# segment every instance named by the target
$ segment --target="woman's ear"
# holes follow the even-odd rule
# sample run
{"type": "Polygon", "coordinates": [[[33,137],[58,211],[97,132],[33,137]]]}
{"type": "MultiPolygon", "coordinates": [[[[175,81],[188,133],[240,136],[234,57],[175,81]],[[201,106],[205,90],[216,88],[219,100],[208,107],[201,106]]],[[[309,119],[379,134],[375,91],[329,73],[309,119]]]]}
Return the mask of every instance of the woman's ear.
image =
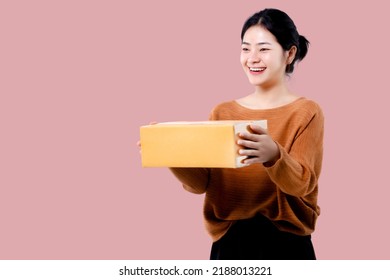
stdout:
{"type": "Polygon", "coordinates": [[[292,63],[293,62],[297,52],[297,48],[294,44],[290,49],[290,50],[287,51],[287,58],[286,62],[288,65],[292,63]]]}

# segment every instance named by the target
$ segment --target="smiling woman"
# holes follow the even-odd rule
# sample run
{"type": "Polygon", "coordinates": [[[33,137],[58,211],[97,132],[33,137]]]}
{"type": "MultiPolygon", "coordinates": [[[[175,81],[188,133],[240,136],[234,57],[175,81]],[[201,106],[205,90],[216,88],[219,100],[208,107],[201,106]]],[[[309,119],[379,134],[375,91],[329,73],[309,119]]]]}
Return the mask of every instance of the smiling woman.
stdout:
{"type": "Polygon", "coordinates": [[[254,92],[239,99],[218,104],[211,112],[211,120],[253,120],[266,119],[268,123],[268,131],[257,125],[251,125],[247,132],[240,133],[238,143],[241,147],[238,153],[244,157],[243,163],[248,166],[238,169],[216,168],[203,169],[199,168],[171,168],[172,173],[182,182],[185,189],[194,193],[205,193],[204,214],[205,223],[213,241],[210,259],[316,259],[315,252],[310,238],[321,210],[317,204],[318,182],[322,164],[324,119],[321,108],[315,103],[290,91],[286,83],[286,76],[293,72],[295,63],[305,57],[308,49],[308,40],[299,34],[291,18],[284,12],[274,9],[265,9],[255,14],[246,21],[241,32],[242,47],[240,59],[243,69],[254,88],[254,92]]]}
{"type": "MultiPolygon", "coordinates": [[[[308,49],[308,40],[303,36],[299,34],[294,23],[288,15],[281,11],[273,9],[267,9],[255,14],[246,21],[242,29],[241,38],[243,45],[247,44],[244,39],[247,32],[251,27],[262,27],[271,34],[271,42],[275,38],[277,44],[285,51],[291,51],[295,53],[291,56],[286,68],[286,73],[292,73],[294,69],[294,65],[296,61],[301,60],[306,56],[308,49]]],[[[260,40],[256,43],[259,45],[276,45],[269,42],[260,40]]]]}

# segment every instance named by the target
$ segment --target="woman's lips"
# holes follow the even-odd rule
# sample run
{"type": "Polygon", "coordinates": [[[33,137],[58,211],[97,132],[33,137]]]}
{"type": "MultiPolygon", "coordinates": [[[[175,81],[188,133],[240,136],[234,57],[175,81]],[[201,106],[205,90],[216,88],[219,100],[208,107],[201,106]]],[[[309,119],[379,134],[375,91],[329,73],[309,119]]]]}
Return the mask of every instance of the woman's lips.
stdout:
{"type": "Polygon", "coordinates": [[[251,74],[259,74],[263,73],[266,68],[267,67],[249,67],[249,70],[251,74]]]}

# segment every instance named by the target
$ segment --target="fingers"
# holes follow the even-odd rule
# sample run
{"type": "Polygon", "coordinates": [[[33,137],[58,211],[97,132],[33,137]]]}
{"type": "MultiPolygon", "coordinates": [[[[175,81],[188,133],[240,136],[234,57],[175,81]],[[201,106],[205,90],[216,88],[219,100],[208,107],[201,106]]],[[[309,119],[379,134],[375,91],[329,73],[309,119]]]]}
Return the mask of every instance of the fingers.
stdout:
{"type": "MultiPolygon", "coordinates": [[[[257,134],[253,134],[248,132],[243,132],[239,133],[239,136],[242,140],[257,141],[257,136],[258,136],[257,134]]],[[[240,142],[239,145],[241,145],[240,142]]]]}
{"type": "Polygon", "coordinates": [[[236,143],[242,147],[238,152],[241,156],[242,155],[250,157],[254,157],[258,156],[258,152],[260,144],[261,144],[261,140],[264,136],[265,135],[260,135],[255,133],[256,132],[261,132],[261,126],[259,131],[258,126],[254,126],[253,129],[249,126],[248,129],[254,132],[254,133],[248,132],[244,132],[240,133],[239,134],[240,139],[236,143]]]}
{"type": "Polygon", "coordinates": [[[267,134],[267,130],[264,128],[258,125],[252,124],[250,124],[248,130],[255,134],[263,135],[261,134],[267,134]]]}
{"type": "Polygon", "coordinates": [[[242,139],[237,141],[237,144],[245,148],[254,149],[258,148],[258,139],[252,140],[242,140],[242,139]]]}
{"type": "Polygon", "coordinates": [[[258,158],[254,157],[252,157],[254,158],[250,157],[245,159],[241,162],[246,165],[250,165],[256,163],[261,163],[261,162],[258,158]]]}
{"type": "Polygon", "coordinates": [[[246,157],[243,161],[243,163],[249,165],[255,163],[263,163],[269,161],[269,159],[274,158],[276,154],[275,148],[271,145],[276,145],[272,139],[268,134],[266,129],[265,129],[260,126],[251,124],[248,128],[248,132],[239,133],[239,137],[237,144],[241,147],[238,151],[238,154],[246,157]]]}
{"type": "Polygon", "coordinates": [[[238,145],[249,148],[253,149],[257,149],[262,142],[268,140],[266,139],[270,137],[269,136],[265,134],[259,135],[258,134],[240,133],[240,138],[237,142],[238,145]]]}
{"type": "Polygon", "coordinates": [[[243,156],[254,157],[259,155],[259,151],[255,149],[240,149],[238,152],[239,154],[243,156]]]}
{"type": "Polygon", "coordinates": [[[267,135],[267,130],[263,128],[260,126],[251,124],[251,125],[248,126],[248,132],[243,132],[239,133],[239,137],[240,137],[247,140],[254,141],[259,141],[258,135],[267,135]]]}

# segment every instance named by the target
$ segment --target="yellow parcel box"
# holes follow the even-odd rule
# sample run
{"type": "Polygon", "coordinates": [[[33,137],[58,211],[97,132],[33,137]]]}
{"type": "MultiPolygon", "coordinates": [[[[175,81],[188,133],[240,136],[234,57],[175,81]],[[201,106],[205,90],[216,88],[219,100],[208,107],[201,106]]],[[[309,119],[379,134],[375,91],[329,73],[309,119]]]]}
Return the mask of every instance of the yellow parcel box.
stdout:
{"type": "Polygon", "coordinates": [[[242,161],[245,157],[238,154],[239,145],[237,145],[238,133],[247,130],[249,124],[254,123],[267,129],[267,120],[260,120],[258,121],[216,121],[194,122],[165,122],[152,125],[148,125],[140,127],[141,154],[143,167],[202,167],[225,168],[235,168],[244,166],[242,161]]]}

